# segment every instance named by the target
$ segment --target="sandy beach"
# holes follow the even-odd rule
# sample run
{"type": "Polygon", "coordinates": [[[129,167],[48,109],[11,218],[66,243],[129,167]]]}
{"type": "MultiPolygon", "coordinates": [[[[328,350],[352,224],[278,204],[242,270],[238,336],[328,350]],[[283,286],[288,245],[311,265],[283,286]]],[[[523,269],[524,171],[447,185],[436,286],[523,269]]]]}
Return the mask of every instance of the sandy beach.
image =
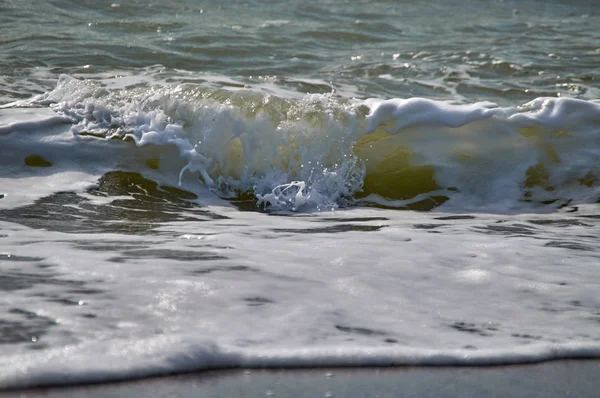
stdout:
{"type": "Polygon", "coordinates": [[[117,383],[35,389],[0,393],[1,397],[160,397],[357,397],[558,397],[595,397],[600,387],[600,360],[579,360],[575,361],[557,361],[528,365],[481,367],[423,367],[367,368],[302,369],[260,370],[231,370],[211,371],[117,383]]]}

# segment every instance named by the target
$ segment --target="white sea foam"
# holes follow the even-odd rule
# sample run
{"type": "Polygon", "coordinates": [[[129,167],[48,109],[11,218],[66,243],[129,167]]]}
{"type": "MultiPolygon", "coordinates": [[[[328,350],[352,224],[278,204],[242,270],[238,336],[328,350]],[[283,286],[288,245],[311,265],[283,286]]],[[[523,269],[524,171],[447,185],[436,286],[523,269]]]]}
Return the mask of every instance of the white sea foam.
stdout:
{"type": "MultiPolygon", "coordinates": [[[[9,253],[5,253],[4,275],[18,277],[31,285],[25,289],[11,291],[10,300],[0,301],[7,327],[24,323],[20,330],[36,342],[4,346],[0,362],[0,388],[11,388],[117,380],[206,369],[241,367],[387,366],[396,365],[485,365],[535,362],[555,359],[600,357],[600,344],[597,339],[597,223],[590,217],[581,228],[581,220],[563,214],[500,216],[474,214],[450,222],[446,213],[397,212],[373,209],[340,210],[299,217],[274,217],[258,212],[225,212],[229,218],[208,222],[165,223],[156,230],[157,235],[133,235],[106,233],[68,233],[28,228],[4,221],[0,225],[9,253]],[[19,268],[5,266],[16,260],[19,268]]],[[[73,204],[73,209],[92,209],[73,204]]]]}

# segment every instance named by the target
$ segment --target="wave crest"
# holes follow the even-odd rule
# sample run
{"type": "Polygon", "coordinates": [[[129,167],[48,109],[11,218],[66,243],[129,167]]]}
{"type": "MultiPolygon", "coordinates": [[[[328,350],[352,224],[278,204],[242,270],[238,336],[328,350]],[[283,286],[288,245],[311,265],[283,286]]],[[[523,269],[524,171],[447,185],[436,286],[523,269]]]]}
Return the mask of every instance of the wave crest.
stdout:
{"type": "Polygon", "coordinates": [[[339,98],[333,94],[308,94],[299,99],[290,99],[255,90],[230,91],[189,84],[166,86],[137,85],[129,88],[109,89],[97,82],[62,76],[55,90],[33,99],[30,104],[45,104],[73,121],[73,134],[84,137],[131,140],[138,146],[175,146],[186,163],[179,174],[195,173],[220,196],[230,198],[251,193],[262,205],[295,210],[299,208],[333,208],[359,199],[388,206],[429,209],[444,203],[445,207],[521,207],[528,204],[555,204],[597,201],[600,194],[598,179],[600,167],[596,161],[600,155],[600,102],[564,98],[539,98],[521,106],[503,108],[492,103],[456,104],[419,98],[363,101],[339,98]]]}

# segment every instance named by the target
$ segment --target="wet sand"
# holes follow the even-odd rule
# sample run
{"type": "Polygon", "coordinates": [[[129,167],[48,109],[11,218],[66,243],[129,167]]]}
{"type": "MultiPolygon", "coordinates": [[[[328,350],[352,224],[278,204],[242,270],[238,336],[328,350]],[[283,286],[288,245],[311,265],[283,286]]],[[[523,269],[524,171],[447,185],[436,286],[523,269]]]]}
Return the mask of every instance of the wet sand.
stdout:
{"type": "Polygon", "coordinates": [[[557,361],[528,365],[481,367],[407,367],[385,368],[337,368],[333,369],[229,370],[207,371],[175,376],[161,377],[125,382],[65,387],[44,388],[0,393],[1,397],[211,397],[433,397],[590,397],[600,396],[600,360],[574,360],[570,361],[557,361]]]}

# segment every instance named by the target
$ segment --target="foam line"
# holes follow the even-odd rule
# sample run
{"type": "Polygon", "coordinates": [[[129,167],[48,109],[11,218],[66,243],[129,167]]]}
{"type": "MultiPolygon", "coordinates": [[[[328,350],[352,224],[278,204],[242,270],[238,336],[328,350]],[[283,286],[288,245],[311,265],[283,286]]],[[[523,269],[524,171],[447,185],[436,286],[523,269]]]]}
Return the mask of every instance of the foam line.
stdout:
{"type": "Polygon", "coordinates": [[[120,381],[214,369],[245,368],[274,368],[379,367],[402,366],[483,366],[536,363],[546,361],[564,359],[585,359],[600,358],[600,345],[580,344],[575,343],[558,345],[539,344],[509,349],[471,351],[467,350],[433,350],[413,348],[367,347],[325,347],[270,349],[245,349],[220,347],[210,343],[190,343],[179,337],[164,337],[128,342],[114,341],[108,351],[103,343],[91,343],[45,351],[45,355],[27,354],[16,357],[3,358],[0,367],[3,371],[0,377],[0,389],[20,389],[49,386],[120,381]]]}

